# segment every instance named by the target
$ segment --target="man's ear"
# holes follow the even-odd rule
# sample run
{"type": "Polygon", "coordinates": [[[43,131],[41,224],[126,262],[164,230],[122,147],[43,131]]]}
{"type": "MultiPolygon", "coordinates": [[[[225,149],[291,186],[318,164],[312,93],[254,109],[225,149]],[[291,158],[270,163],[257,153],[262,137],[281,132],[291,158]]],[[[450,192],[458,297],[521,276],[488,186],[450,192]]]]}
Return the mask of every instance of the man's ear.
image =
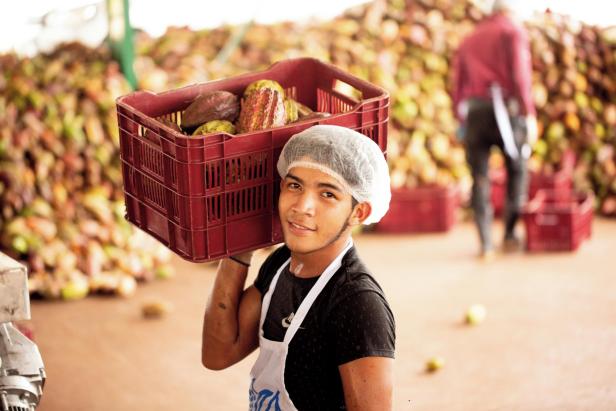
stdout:
{"type": "Polygon", "coordinates": [[[353,210],[349,219],[349,226],[356,226],[361,224],[371,215],[372,209],[370,203],[364,202],[357,204],[353,210]]]}

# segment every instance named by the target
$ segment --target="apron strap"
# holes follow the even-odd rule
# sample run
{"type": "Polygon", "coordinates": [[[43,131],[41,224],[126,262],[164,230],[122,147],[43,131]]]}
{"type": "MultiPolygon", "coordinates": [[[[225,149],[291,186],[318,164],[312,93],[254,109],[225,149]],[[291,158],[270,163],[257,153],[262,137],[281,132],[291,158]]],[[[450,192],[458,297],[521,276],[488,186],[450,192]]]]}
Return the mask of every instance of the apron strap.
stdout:
{"type": "Polygon", "coordinates": [[[346,253],[353,245],[352,239],[350,240],[342,251],[330,264],[323,272],[315,284],[304,299],[293,318],[289,327],[286,332],[284,339],[284,342],[287,346],[296,333],[312,305],[320,293],[341,266],[342,259],[346,253]]]}
{"type": "Polygon", "coordinates": [[[281,273],[286,266],[290,264],[291,257],[284,262],[278,270],[273,278],[268,290],[264,296],[261,308],[261,312],[259,329],[260,335],[263,335],[263,326],[267,313],[274,290],[276,286],[281,273]]]}
{"type": "Polygon", "coordinates": [[[513,131],[506,106],[505,105],[501,87],[494,83],[490,88],[495,117],[500,134],[503,141],[505,151],[506,151],[510,158],[516,160],[520,156],[514,139],[513,131]]]}

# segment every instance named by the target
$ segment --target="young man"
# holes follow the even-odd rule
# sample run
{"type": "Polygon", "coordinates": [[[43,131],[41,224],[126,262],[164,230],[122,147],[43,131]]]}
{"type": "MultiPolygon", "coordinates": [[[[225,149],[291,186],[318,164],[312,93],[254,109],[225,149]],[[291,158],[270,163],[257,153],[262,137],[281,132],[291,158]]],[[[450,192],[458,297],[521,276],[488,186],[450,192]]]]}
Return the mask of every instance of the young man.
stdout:
{"type": "Polygon", "coordinates": [[[520,247],[520,241],[514,230],[527,194],[527,162],[531,146],[536,138],[537,129],[534,106],[531,95],[531,73],[530,47],[524,28],[514,22],[511,15],[515,0],[495,0],[491,15],[478,24],[474,32],[462,42],[454,59],[453,74],[453,101],[464,130],[464,139],[468,162],[473,176],[472,203],[481,243],[481,258],[490,259],[493,254],[491,230],[493,212],[490,200],[490,183],[488,175],[488,162],[491,146],[498,146],[504,154],[508,178],[504,242],[505,251],[520,247]]]}
{"type": "Polygon", "coordinates": [[[249,391],[250,410],[390,410],[392,405],[392,368],[395,340],[394,318],[382,290],[359,259],[351,239],[351,231],[354,227],[379,221],[388,209],[391,195],[387,164],[377,145],[367,137],[352,130],[335,126],[314,126],[292,137],[282,150],[277,167],[282,180],[278,207],[285,241],[285,245],[272,253],[262,265],[255,284],[243,289],[252,252],[221,260],[211,296],[206,308],[203,331],[202,362],[209,369],[222,369],[237,363],[259,347],[259,356],[251,372],[249,391]]]}

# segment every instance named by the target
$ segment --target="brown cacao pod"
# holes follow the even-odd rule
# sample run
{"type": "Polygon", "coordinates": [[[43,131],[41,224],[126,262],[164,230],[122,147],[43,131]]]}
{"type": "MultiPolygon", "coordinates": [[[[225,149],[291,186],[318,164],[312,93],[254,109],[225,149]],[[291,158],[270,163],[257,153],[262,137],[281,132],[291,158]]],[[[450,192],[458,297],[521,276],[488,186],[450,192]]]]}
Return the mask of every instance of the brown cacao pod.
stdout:
{"type": "Polygon", "coordinates": [[[182,115],[182,120],[181,124],[182,128],[189,128],[199,126],[212,120],[226,120],[232,122],[236,119],[240,107],[238,97],[231,93],[226,91],[213,91],[198,96],[185,110],[182,115]]]}
{"type": "Polygon", "coordinates": [[[243,133],[272,128],[282,126],[286,124],[286,117],[284,100],[281,94],[277,91],[267,88],[255,90],[242,100],[240,114],[238,122],[238,132],[243,133]]]}

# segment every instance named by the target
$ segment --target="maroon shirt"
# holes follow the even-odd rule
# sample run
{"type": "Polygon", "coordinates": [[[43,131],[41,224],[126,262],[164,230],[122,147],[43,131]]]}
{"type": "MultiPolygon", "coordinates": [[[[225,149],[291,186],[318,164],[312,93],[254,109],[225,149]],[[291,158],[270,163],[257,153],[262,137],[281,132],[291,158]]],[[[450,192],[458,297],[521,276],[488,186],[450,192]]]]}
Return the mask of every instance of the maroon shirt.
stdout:
{"type": "Polygon", "coordinates": [[[490,99],[490,85],[496,83],[500,85],[506,98],[517,98],[520,104],[522,115],[535,114],[535,109],[531,94],[531,77],[532,69],[529,42],[526,33],[522,27],[516,24],[504,14],[498,13],[487,18],[477,25],[475,31],[462,42],[454,58],[453,83],[453,100],[456,113],[459,103],[471,97],[490,99]]]}

